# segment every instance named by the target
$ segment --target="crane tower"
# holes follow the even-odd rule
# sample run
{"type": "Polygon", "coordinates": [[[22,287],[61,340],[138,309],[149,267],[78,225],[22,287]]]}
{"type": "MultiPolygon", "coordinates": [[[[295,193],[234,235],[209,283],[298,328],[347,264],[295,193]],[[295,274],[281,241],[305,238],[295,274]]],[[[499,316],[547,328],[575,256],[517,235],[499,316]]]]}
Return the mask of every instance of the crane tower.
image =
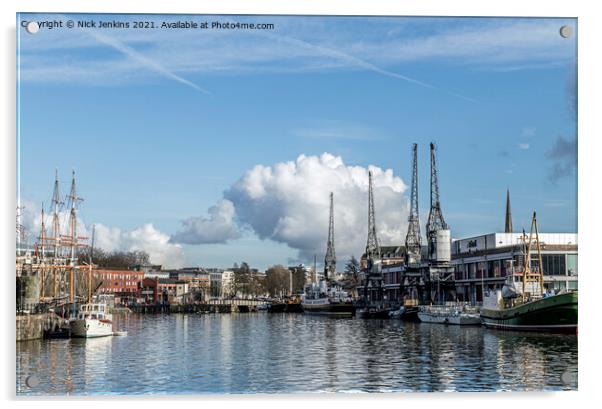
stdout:
{"type": "Polygon", "coordinates": [[[333,198],[333,194],[331,191],[330,196],[330,208],[329,225],[327,247],[325,258],[324,271],[325,279],[327,280],[334,277],[336,270],[336,258],[334,242],[334,211],[333,198]]]}

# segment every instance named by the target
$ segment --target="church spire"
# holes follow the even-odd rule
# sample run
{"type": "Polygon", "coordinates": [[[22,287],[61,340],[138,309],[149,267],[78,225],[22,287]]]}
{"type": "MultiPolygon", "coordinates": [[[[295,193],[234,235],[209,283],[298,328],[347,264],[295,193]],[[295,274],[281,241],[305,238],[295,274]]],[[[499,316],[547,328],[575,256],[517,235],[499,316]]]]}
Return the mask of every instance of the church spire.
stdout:
{"type": "Polygon", "coordinates": [[[510,201],[509,189],[507,189],[506,207],[505,226],[505,233],[511,233],[513,232],[512,221],[511,206],[510,201]]]}

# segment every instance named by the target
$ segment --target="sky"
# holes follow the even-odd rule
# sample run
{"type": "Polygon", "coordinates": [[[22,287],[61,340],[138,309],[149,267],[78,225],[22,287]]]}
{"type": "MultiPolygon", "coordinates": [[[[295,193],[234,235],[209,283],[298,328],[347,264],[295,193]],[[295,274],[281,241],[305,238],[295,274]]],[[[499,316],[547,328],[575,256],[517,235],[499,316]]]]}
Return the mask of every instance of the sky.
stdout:
{"type": "Polygon", "coordinates": [[[503,230],[506,188],[510,190],[515,231],[529,227],[532,211],[537,211],[541,232],[577,232],[577,109],[576,105],[577,23],[574,19],[375,17],[109,15],[20,14],[18,18],[18,196],[24,209],[22,221],[32,232],[38,230],[41,204],[48,210],[57,167],[63,195],[68,192],[72,170],[76,171],[79,194],[84,198],[79,211],[83,232],[95,225],[96,245],[107,250],[144,250],[165,267],[199,266],[226,267],[244,261],[261,270],[275,264],[322,263],[326,246],[329,192],[335,193],[335,243],[339,271],[352,254],[359,258],[366,243],[368,170],[374,173],[377,234],[381,245],[403,245],[407,227],[412,142],[418,144],[420,214],[423,234],[429,207],[429,142],[436,142],[442,211],[454,239],[503,230]],[[273,23],[273,30],[160,28],[163,22],[273,23]],[[63,27],[43,25],[36,34],[29,34],[19,21],[62,21],[63,27]],[[99,28],[100,21],[129,23],[130,28],[99,28]],[[155,29],[133,28],[136,21],[153,22],[155,29]],[[563,24],[572,27],[572,35],[565,39],[558,31],[563,24]],[[78,28],[77,21],[94,21],[97,28],[78,28]],[[65,27],[68,19],[77,23],[75,28],[65,27]]]}

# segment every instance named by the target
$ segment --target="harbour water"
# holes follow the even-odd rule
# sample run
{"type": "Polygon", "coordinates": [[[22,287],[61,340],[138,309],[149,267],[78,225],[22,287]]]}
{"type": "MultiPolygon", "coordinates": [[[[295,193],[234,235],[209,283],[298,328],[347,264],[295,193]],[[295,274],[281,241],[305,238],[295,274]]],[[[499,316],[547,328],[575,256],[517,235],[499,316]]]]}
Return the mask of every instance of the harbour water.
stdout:
{"type": "Polygon", "coordinates": [[[445,391],[501,391],[577,390],[577,339],[576,335],[535,334],[489,330],[481,327],[464,327],[385,320],[337,319],[299,314],[252,313],[248,314],[192,314],[115,316],[115,328],[128,331],[128,336],[91,339],[39,340],[17,343],[17,395],[98,395],[264,393],[370,392],[445,391]],[[24,379],[34,375],[38,385],[28,387],[24,379]]]}

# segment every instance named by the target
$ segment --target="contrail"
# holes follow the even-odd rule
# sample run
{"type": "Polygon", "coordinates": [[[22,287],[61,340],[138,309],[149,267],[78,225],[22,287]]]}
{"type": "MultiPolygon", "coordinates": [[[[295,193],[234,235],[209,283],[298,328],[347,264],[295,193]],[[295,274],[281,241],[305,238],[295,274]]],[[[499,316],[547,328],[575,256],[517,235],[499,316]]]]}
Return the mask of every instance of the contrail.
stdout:
{"type": "Polygon", "coordinates": [[[209,91],[202,88],[190,81],[176,74],[157,62],[143,55],[115,38],[107,36],[95,30],[83,30],[98,41],[110,46],[136,61],[146,67],[162,75],[167,78],[177,81],[207,95],[212,95],[209,91]]]}
{"type": "Polygon", "coordinates": [[[472,102],[479,102],[476,100],[466,96],[441,89],[435,86],[404,75],[381,68],[369,62],[362,59],[338,50],[318,45],[315,45],[302,40],[285,36],[269,34],[265,35],[270,35],[280,40],[308,49],[316,51],[323,55],[337,58],[348,62],[356,66],[361,67],[379,74],[402,80],[427,88],[435,90],[440,90],[452,96],[472,102]]]}

